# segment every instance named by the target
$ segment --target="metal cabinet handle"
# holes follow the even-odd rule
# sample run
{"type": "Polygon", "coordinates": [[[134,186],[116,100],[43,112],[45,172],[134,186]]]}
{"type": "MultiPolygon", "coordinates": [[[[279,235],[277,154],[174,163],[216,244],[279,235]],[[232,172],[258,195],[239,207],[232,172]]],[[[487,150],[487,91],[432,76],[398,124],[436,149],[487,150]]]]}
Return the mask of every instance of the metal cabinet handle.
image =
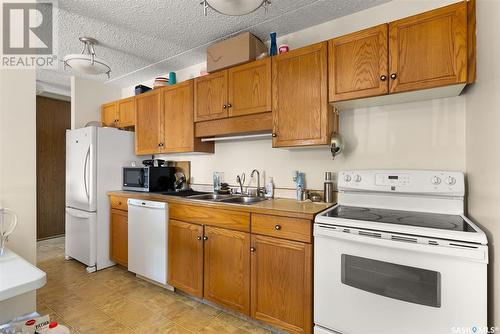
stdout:
{"type": "Polygon", "coordinates": [[[381,81],[386,81],[387,77],[386,75],[381,75],[380,78],[381,81]]]}
{"type": "Polygon", "coordinates": [[[272,133],[272,137],[277,137],[277,133],[272,133]]]}
{"type": "Polygon", "coordinates": [[[250,251],[253,252],[257,251],[256,250],[256,248],[254,247],[250,247],[250,251]]]}
{"type": "Polygon", "coordinates": [[[226,109],[227,107],[227,105],[225,103],[223,106],[223,109],[226,109]]]}
{"type": "Polygon", "coordinates": [[[197,240],[201,241],[199,240],[202,240],[202,238],[203,237],[199,236],[198,235],[197,240]]]}
{"type": "Polygon", "coordinates": [[[394,80],[395,79],[397,78],[397,74],[396,73],[392,73],[390,76],[390,78],[394,80]]]}
{"type": "Polygon", "coordinates": [[[274,226],[275,230],[281,230],[281,225],[277,224],[276,226],[275,224],[275,228],[274,226]]]}
{"type": "Polygon", "coordinates": [[[227,107],[230,108],[232,107],[232,104],[228,104],[227,107]]]}
{"type": "Polygon", "coordinates": [[[204,241],[207,241],[208,239],[207,235],[206,237],[205,235],[203,238],[204,241]]]}

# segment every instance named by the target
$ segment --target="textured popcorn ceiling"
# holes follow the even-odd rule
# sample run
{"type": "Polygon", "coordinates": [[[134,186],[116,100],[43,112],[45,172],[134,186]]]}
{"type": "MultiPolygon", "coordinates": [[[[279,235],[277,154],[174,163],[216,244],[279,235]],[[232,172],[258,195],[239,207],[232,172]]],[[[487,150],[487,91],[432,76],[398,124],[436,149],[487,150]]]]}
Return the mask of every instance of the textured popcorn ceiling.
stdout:
{"type": "MultiPolygon", "coordinates": [[[[97,56],[106,60],[110,63],[112,70],[110,82],[125,87],[149,79],[154,76],[178,70],[191,65],[205,61],[205,47],[213,42],[242,31],[249,31],[266,41],[270,31],[276,31],[278,35],[284,35],[383,3],[390,0],[273,0],[267,15],[262,8],[249,15],[236,17],[224,16],[210,9],[207,17],[204,16],[200,0],[119,0],[59,0],[58,31],[58,57],[61,61],[66,54],[80,53],[82,46],[77,37],[87,36],[96,38],[100,43],[96,48],[97,56]]],[[[69,87],[69,76],[77,73],[65,71],[61,62],[59,70],[38,70],[37,79],[40,83],[69,87]]],[[[103,75],[92,78],[104,81],[109,80],[103,75]]]]}

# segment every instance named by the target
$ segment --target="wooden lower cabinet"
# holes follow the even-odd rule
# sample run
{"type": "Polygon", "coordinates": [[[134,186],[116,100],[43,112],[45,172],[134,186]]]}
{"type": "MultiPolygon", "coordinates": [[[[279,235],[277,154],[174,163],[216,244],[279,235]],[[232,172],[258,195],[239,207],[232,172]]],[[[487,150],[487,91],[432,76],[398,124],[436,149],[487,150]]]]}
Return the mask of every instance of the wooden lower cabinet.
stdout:
{"type": "Polygon", "coordinates": [[[204,298],[208,300],[244,314],[250,315],[250,233],[208,226],[205,227],[204,258],[204,298]]]}
{"type": "Polygon", "coordinates": [[[257,235],[252,235],[251,276],[251,317],[293,333],[312,333],[312,248],[311,244],[257,235]]]}
{"type": "Polygon", "coordinates": [[[111,260],[123,266],[128,267],[128,212],[123,210],[111,209],[111,215],[110,238],[110,256],[111,260]]]}
{"type": "Polygon", "coordinates": [[[168,283],[178,289],[199,298],[203,297],[203,226],[174,220],[169,220],[168,251],[168,283]]]}

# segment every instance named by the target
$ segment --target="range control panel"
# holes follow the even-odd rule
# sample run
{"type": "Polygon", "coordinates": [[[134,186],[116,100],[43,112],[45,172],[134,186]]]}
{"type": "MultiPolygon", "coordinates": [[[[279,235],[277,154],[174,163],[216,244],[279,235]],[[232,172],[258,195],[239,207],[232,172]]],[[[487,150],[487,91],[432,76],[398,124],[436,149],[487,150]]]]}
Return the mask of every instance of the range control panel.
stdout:
{"type": "Polygon", "coordinates": [[[464,174],[461,172],[445,171],[409,170],[358,170],[356,171],[343,171],[338,174],[338,187],[339,191],[348,191],[387,192],[415,193],[424,194],[439,194],[455,196],[464,196],[465,188],[464,174]]]}

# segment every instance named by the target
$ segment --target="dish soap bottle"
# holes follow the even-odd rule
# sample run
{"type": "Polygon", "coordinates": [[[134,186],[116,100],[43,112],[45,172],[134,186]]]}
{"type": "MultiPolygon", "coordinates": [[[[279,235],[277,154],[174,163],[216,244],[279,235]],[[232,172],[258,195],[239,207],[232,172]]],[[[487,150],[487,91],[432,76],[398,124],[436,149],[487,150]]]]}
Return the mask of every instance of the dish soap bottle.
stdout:
{"type": "Polygon", "coordinates": [[[274,190],[273,177],[269,177],[268,181],[265,187],[265,197],[268,198],[273,198],[274,196],[274,190]]]}

